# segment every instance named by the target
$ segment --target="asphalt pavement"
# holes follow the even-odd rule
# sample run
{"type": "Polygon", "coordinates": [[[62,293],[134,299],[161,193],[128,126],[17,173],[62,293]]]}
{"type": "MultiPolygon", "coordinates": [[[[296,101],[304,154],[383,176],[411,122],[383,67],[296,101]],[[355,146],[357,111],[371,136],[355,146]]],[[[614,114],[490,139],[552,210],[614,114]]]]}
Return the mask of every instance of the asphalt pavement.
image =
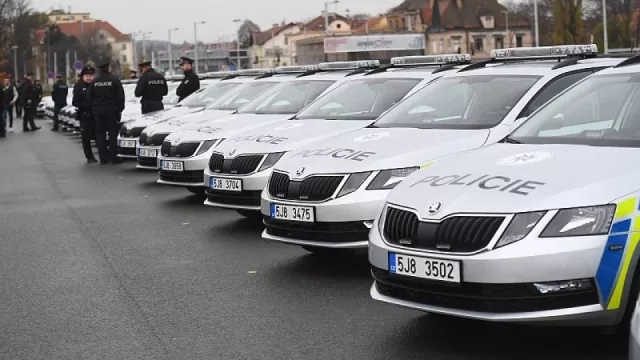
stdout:
{"type": "Polygon", "coordinates": [[[132,163],[102,166],[85,164],[79,140],[64,134],[50,132],[48,124],[41,120],[42,130],[35,133],[14,132],[0,142],[0,359],[411,359],[454,360],[463,359],[626,359],[626,343],[588,330],[541,328],[486,323],[440,317],[374,302],[368,294],[372,282],[365,253],[337,258],[324,258],[309,254],[300,248],[261,240],[261,224],[246,220],[233,212],[206,207],[186,190],[155,184],[156,173],[136,171],[132,163]]]}

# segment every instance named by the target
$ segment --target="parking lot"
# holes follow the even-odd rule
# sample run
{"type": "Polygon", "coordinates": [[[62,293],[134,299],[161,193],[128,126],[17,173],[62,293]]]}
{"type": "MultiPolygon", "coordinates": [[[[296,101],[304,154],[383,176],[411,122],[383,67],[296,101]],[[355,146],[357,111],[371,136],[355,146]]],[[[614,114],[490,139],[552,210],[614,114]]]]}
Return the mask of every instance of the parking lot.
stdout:
{"type": "Polygon", "coordinates": [[[585,330],[537,328],[492,324],[437,317],[371,301],[368,292],[372,282],[365,253],[339,258],[326,258],[310,255],[300,248],[263,241],[260,237],[262,227],[233,213],[205,206],[184,189],[155,185],[155,173],[135,171],[132,164],[93,166],[85,165],[79,141],[64,134],[50,133],[42,120],[43,132],[13,134],[0,144],[0,320],[0,359],[46,358],[175,359],[605,359],[625,359],[626,343],[585,330]]]}

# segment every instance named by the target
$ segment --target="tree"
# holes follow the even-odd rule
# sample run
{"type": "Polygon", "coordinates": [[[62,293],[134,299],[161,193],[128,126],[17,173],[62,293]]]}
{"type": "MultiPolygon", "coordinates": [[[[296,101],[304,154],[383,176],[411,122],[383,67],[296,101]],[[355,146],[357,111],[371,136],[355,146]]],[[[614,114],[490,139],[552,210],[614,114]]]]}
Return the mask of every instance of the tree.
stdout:
{"type": "MultiPolygon", "coordinates": [[[[78,38],[79,44],[78,58],[87,60],[87,63],[92,63],[99,66],[98,62],[104,61],[106,59],[114,59],[112,46],[103,35],[98,31],[93,32],[89,33],[79,39],[78,38]]],[[[119,60],[116,59],[116,61],[112,63],[112,70],[115,75],[119,75],[122,69],[121,68],[119,60]]]]}
{"type": "Polygon", "coordinates": [[[584,42],[584,28],[582,6],[582,0],[555,0],[553,4],[553,43],[557,45],[568,44],[579,44],[584,42]]]}
{"type": "MultiPolygon", "coordinates": [[[[538,25],[540,46],[553,45],[553,0],[542,0],[538,2],[538,25]]],[[[528,20],[532,27],[531,29],[533,36],[535,36],[534,31],[534,7],[532,1],[522,1],[512,0],[505,4],[510,14],[514,14],[524,19],[528,20]]]]}
{"type": "Polygon", "coordinates": [[[261,31],[259,26],[250,20],[246,20],[239,26],[237,35],[242,48],[246,48],[252,46],[252,34],[261,31]]]}

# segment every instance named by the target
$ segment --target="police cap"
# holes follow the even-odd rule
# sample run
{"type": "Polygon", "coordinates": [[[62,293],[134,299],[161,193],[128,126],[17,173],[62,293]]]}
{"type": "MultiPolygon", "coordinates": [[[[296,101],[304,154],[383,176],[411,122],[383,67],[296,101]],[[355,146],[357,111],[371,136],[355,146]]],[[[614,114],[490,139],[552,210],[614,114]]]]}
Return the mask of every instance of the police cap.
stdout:
{"type": "Polygon", "coordinates": [[[151,66],[152,64],[152,62],[150,61],[145,61],[141,63],[138,66],[141,68],[147,66],[151,66]]]}
{"type": "Polygon", "coordinates": [[[81,71],[80,76],[82,76],[86,74],[95,74],[95,69],[91,66],[85,66],[81,71]]]}
{"type": "Polygon", "coordinates": [[[98,68],[103,69],[107,69],[111,64],[111,59],[105,59],[97,63],[98,64],[98,68]]]}
{"type": "Polygon", "coordinates": [[[62,74],[57,74],[56,77],[57,79],[61,79],[63,77],[62,74]]]}
{"type": "Polygon", "coordinates": [[[193,64],[194,62],[195,61],[191,59],[186,57],[182,57],[180,59],[181,61],[181,65],[186,64],[184,63],[189,64],[193,64]]]}
{"type": "Polygon", "coordinates": [[[135,70],[130,70],[129,72],[132,74],[137,74],[137,71],[135,70]]]}

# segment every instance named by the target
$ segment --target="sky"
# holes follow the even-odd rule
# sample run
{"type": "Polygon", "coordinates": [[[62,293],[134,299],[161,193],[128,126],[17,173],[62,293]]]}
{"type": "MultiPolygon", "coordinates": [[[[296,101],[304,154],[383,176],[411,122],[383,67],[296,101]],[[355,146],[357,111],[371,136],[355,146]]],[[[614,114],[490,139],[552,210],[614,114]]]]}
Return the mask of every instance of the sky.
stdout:
{"type": "MultiPolygon", "coordinates": [[[[48,12],[52,9],[61,8],[75,12],[90,12],[93,18],[107,21],[124,33],[144,31],[153,33],[147,38],[167,40],[169,28],[179,28],[171,34],[172,42],[193,41],[194,37],[193,22],[207,22],[197,26],[197,37],[199,41],[212,42],[225,39],[229,41],[235,39],[236,25],[234,19],[251,20],[266,30],[274,23],[303,21],[321,15],[325,5],[325,0],[233,0],[229,1],[217,0],[134,1],[128,0],[91,1],[80,0],[31,0],[33,7],[39,11],[48,12]]],[[[382,13],[399,4],[403,0],[341,0],[337,5],[338,12],[344,15],[347,8],[351,14],[366,13],[373,15],[382,13]]],[[[336,11],[336,5],[329,3],[329,12],[336,11]]]]}

